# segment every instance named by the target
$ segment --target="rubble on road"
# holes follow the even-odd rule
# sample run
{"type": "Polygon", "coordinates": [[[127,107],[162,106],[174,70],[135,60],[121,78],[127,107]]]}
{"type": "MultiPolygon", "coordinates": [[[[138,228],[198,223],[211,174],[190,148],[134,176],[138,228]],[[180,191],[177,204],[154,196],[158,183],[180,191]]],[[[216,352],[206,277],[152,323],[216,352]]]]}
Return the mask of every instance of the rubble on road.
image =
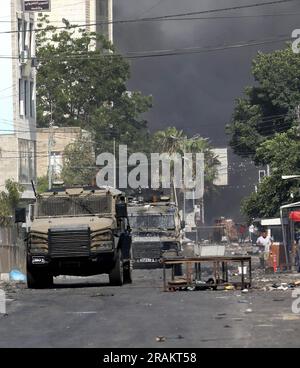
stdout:
{"type": "MultiPolygon", "coordinates": [[[[230,254],[241,255],[251,255],[252,259],[253,272],[252,273],[252,289],[257,290],[268,292],[271,291],[279,291],[286,292],[294,289],[300,287],[300,274],[298,273],[286,272],[274,273],[273,269],[266,269],[266,270],[259,268],[259,249],[255,246],[248,243],[242,244],[233,243],[226,246],[226,253],[230,254]]],[[[235,275],[236,271],[231,269],[231,276],[235,275]]],[[[250,292],[245,290],[244,293],[250,292]]]]}
{"type": "MultiPolygon", "coordinates": [[[[247,286],[239,292],[243,295],[246,295],[254,290],[266,292],[276,291],[281,292],[287,292],[299,287],[300,289],[300,273],[284,272],[274,272],[273,269],[261,269],[259,258],[260,254],[258,248],[248,243],[241,244],[235,243],[225,245],[225,254],[229,257],[234,254],[236,256],[242,256],[251,255],[252,265],[252,283],[251,288],[247,286]]],[[[201,270],[202,276],[202,280],[194,280],[193,285],[187,285],[189,278],[184,276],[177,278],[168,284],[170,291],[187,291],[210,290],[222,290],[229,293],[235,291],[239,288],[234,278],[241,276],[241,267],[237,267],[236,265],[230,265],[228,268],[228,274],[232,279],[227,283],[222,282],[222,285],[216,285],[215,281],[211,277],[212,273],[210,268],[204,265],[201,270]]],[[[205,244],[201,247],[205,249],[205,244]]],[[[211,244],[209,248],[213,247],[211,244]]]]}
{"type": "Polygon", "coordinates": [[[12,282],[0,281],[0,289],[5,291],[7,293],[15,293],[19,290],[24,289],[26,288],[26,284],[22,282],[12,282]]]}

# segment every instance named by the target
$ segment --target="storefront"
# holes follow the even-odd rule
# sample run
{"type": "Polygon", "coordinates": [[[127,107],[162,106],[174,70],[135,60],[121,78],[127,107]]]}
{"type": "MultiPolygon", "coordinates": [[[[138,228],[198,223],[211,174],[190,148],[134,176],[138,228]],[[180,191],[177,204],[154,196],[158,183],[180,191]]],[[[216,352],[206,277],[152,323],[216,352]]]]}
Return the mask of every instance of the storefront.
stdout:
{"type": "Polygon", "coordinates": [[[288,265],[291,270],[295,270],[300,271],[300,202],[299,202],[288,205],[282,206],[281,209],[281,221],[282,225],[283,241],[285,249],[287,261],[288,265]]]}

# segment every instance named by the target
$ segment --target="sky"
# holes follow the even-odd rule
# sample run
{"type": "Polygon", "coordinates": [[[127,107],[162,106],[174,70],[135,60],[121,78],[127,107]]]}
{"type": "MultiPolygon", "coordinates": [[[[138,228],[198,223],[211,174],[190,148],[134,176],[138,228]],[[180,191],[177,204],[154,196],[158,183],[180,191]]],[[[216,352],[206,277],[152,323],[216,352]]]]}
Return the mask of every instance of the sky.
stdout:
{"type": "MultiPolygon", "coordinates": [[[[257,46],[189,55],[171,56],[147,59],[131,60],[132,75],[128,85],[129,90],[141,90],[144,94],[153,96],[154,106],[146,116],[151,130],[172,126],[183,129],[190,135],[199,134],[210,139],[214,146],[225,147],[228,140],[225,133],[225,125],[229,123],[233,112],[235,99],[242,96],[245,87],[254,83],[251,73],[251,63],[258,51],[269,52],[284,46],[283,41],[269,45],[257,46]]],[[[300,28],[300,0],[291,2],[254,8],[199,15],[195,17],[227,17],[222,19],[161,21],[120,24],[114,24],[114,43],[121,52],[146,51],[195,47],[210,47],[276,38],[289,37],[294,29],[300,28]]],[[[129,0],[114,0],[114,19],[131,19],[199,11],[265,2],[265,0],[129,0]]]]}

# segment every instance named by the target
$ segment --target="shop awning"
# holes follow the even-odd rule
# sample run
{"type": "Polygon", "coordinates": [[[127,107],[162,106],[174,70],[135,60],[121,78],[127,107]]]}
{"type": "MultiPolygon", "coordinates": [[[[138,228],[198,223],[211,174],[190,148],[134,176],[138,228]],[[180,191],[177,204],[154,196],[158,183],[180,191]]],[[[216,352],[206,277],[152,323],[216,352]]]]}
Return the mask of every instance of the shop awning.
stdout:
{"type": "Polygon", "coordinates": [[[300,222],[300,211],[294,211],[290,212],[289,216],[290,220],[294,221],[295,222],[300,222]]]}

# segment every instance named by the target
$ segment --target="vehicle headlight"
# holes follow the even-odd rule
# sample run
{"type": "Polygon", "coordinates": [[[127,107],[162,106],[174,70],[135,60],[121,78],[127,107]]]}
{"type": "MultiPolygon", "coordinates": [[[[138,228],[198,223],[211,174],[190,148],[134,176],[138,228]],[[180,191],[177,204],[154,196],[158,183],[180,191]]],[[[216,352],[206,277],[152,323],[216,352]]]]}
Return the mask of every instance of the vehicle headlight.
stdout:
{"type": "Polygon", "coordinates": [[[94,236],[92,234],[92,241],[112,241],[112,232],[108,231],[104,232],[100,234],[98,234],[94,236]]]}
{"type": "Polygon", "coordinates": [[[102,233],[94,235],[94,237],[92,234],[91,249],[93,251],[99,251],[105,249],[112,249],[113,247],[113,236],[111,231],[107,231],[102,233]]]}
{"type": "Polygon", "coordinates": [[[30,249],[31,253],[44,253],[48,252],[48,236],[46,235],[42,235],[32,234],[30,237],[30,249]]]}

